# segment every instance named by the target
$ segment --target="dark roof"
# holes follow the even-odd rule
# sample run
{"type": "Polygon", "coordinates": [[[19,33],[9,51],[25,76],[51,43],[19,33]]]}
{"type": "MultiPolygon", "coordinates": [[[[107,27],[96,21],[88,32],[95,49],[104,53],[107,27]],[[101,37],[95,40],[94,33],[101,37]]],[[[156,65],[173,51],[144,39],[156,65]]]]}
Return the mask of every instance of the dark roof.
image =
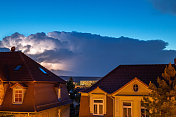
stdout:
{"type": "MultiPolygon", "coordinates": [[[[96,88],[98,86],[103,90],[109,94],[114,92],[136,77],[148,85],[150,82],[150,81],[156,84],[156,81],[158,76],[161,77],[162,73],[163,73],[165,68],[167,64],[152,64],[150,65],[120,65],[105,76],[95,84],[91,87],[85,91],[83,92],[89,92],[96,88]]],[[[175,65],[171,65],[174,66],[175,68],[175,65]]]]}
{"type": "Polygon", "coordinates": [[[0,77],[1,77],[3,81],[54,81],[54,82],[56,81],[61,83],[65,83],[65,81],[56,75],[54,74],[50,71],[24,54],[25,53],[19,52],[0,52],[0,77]]]}

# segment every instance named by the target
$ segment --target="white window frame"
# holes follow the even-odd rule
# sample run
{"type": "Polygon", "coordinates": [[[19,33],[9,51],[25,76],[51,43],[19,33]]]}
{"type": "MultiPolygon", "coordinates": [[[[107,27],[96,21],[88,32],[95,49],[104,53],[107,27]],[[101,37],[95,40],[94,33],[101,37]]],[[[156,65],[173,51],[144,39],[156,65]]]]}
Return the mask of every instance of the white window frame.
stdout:
{"type": "Polygon", "coordinates": [[[93,111],[93,115],[104,115],[104,104],[104,99],[93,99],[93,111]],[[102,114],[99,114],[99,105],[102,105],[103,107],[102,113],[103,112],[102,114]],[[94,105],[97,105],[97,114],[94,113],[94,105]],[[96,100],[102,100],[103,102],[103,103],[95,103],[94,101],[96,100]]]}
{"type": "Polygon", "coordinates": [[[16,89],[18,88],[13,88],[13,104],[22,104],[23,103],[24,91],[23,89],[18,89],[20,88],[16,89]],[[20,91],[22,91],[22,98],[21,96],[22,100],[17,102],[16,100],[15,102],[15,97],[16,99],[15,95],[17,90],[20,91]]]}
{"type": "Polygon", "coordinates": [[[132,117],[132,102],[128,101],[124,101],[123,103],[122,101],[123,113],[123,117],[124,117],[124,108],[127,108],[127,117],[128,117],[128,110],[130,107],[131,111],[131,117],[132,117]],[[131,103],[131,106],[124,106],[124,103],[131,103]]]}

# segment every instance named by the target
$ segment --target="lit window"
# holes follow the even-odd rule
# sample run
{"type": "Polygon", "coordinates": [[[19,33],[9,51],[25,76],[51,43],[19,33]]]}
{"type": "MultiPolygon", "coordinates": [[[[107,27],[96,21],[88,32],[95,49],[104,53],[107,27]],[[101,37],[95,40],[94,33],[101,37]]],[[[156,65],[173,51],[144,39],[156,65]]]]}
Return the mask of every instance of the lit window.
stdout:
{"type": "Polygon", "coordinates": [[[15,67],[14,70],[17,71],[23,66],[19,65],[15,67]]]}
{"type": "Polygon", "coordinates": [[[141,107],[141,117],[149,117],[149,115],[147,114],[149,114],[148,110],[144,107],[141,107]]]}
{"type": "Polygon", "coordinates": [[[61,88],[58,88],[58,100],[62,99],[61,98],[61,88]]]}
{"type": "Polygon", "coordinates": [[[104,113],[104,111],[103,100],[94,100],[93,104],[94,102],[93,107],[94,105],[94,112],[93,110],[94,113],[92,114],[97,115],[103,115],[104,113]]]}
{"type": "Polygon", "coordinates": [[[38,68],[45,74],[47,74],[47,72],[40,67],[38,68]]]}
{"type": "Polygon", "coordinates": [[[13,94],[13,103],[16,104],[22,104],[23,100],[23,90],[21,89],[14,89],[13,94]]]}
{"type": "Polygon", "coordinates": [[[136,84],[134,86],[133,84],[133,89],[136,93],[138,90],[138,85],[136,84]]]}
{"type": "Polygon", "coordinates": [[[132,115],[132,110],[131,112],[132,109],[131,102],[123,102],[123,117],[131,117],[132,115]]]}

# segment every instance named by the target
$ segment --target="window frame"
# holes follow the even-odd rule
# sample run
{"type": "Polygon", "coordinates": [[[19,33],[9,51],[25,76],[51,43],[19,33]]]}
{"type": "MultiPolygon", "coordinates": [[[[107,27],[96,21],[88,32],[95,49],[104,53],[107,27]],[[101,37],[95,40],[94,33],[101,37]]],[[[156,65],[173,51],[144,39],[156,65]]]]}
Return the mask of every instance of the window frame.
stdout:
{"type": "Polygon", "coordinates": [[[133,86],[133,90],[134,92],[138,92],[139,90],[139,85],[138,84],[134,84],[133,86]]]}
{"type": "Polygon", "coordinates": [[[144,109],[144,117],[148,117],[150,116],[147,116],[147,112],[146,114],[147,110],[146,108],[141,106],[141,117],[142,117],[142,109],[144,109]]]}
{"type": "Polygon", "coordinates": [[[104,115],[104,103],[105,103],[104,100],[105,99],[93,99],[93,111],[93,115],[104,115]],[[102,105],[103,106],[102,113],[103,114],[99,114],[99,105],[102,105]],[[94,105],[97,105],[97,114],[94,113],[94,105]],[[104,102],[101,103],[95,103],[94,101],[96,100],[102,100],[104,102]]]}
{"type": "Polygon", "coordinates": [[[128,117],[128,109],[130,109],[131,109],[131,117],[132,117],[132,106],[132,102],[130,101],[123,101],[122,104],[122,108],[123,112],[122,110],[123,114],[123,117],[124,117],[124,108],[126,108],[127,110],[127,117],[128,117]],[[131,105],[131,106],[124,106],[124,103],[130,103],[131,105]]]}
{"type": "MultiPolygon", "coordinates": [[[[22,104],[23,102],[24,94],[24,90],[21,88],[13,88],[13,101],[12,99],[14,105],[15,104],[22,104]],[[16,97],[15,94],[16,96],[16,91],[22,91],[21,95],[22,93],[21,99],[22,97],[21,101],[17,101],[19,102],[15,101],[16,97]]],[[[18,94],[19,96],[19,93],[18,94]]]]}

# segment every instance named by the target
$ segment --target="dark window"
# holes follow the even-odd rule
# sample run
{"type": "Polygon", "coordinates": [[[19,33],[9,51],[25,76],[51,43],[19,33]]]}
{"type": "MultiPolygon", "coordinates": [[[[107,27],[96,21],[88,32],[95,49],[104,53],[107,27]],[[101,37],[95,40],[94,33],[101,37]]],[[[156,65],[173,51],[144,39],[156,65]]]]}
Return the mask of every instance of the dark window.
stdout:
{"type": "Polygon", "coordinates": [[[138,85],[136,84],[134,86],[133,84],[133,89],[136,93],[138,90],[138,85]]]}
{"type": "Polygon", "coordinates": [[[14,70],[17,71],[23,66],[19,65],[15,67],[14,70]]]}

